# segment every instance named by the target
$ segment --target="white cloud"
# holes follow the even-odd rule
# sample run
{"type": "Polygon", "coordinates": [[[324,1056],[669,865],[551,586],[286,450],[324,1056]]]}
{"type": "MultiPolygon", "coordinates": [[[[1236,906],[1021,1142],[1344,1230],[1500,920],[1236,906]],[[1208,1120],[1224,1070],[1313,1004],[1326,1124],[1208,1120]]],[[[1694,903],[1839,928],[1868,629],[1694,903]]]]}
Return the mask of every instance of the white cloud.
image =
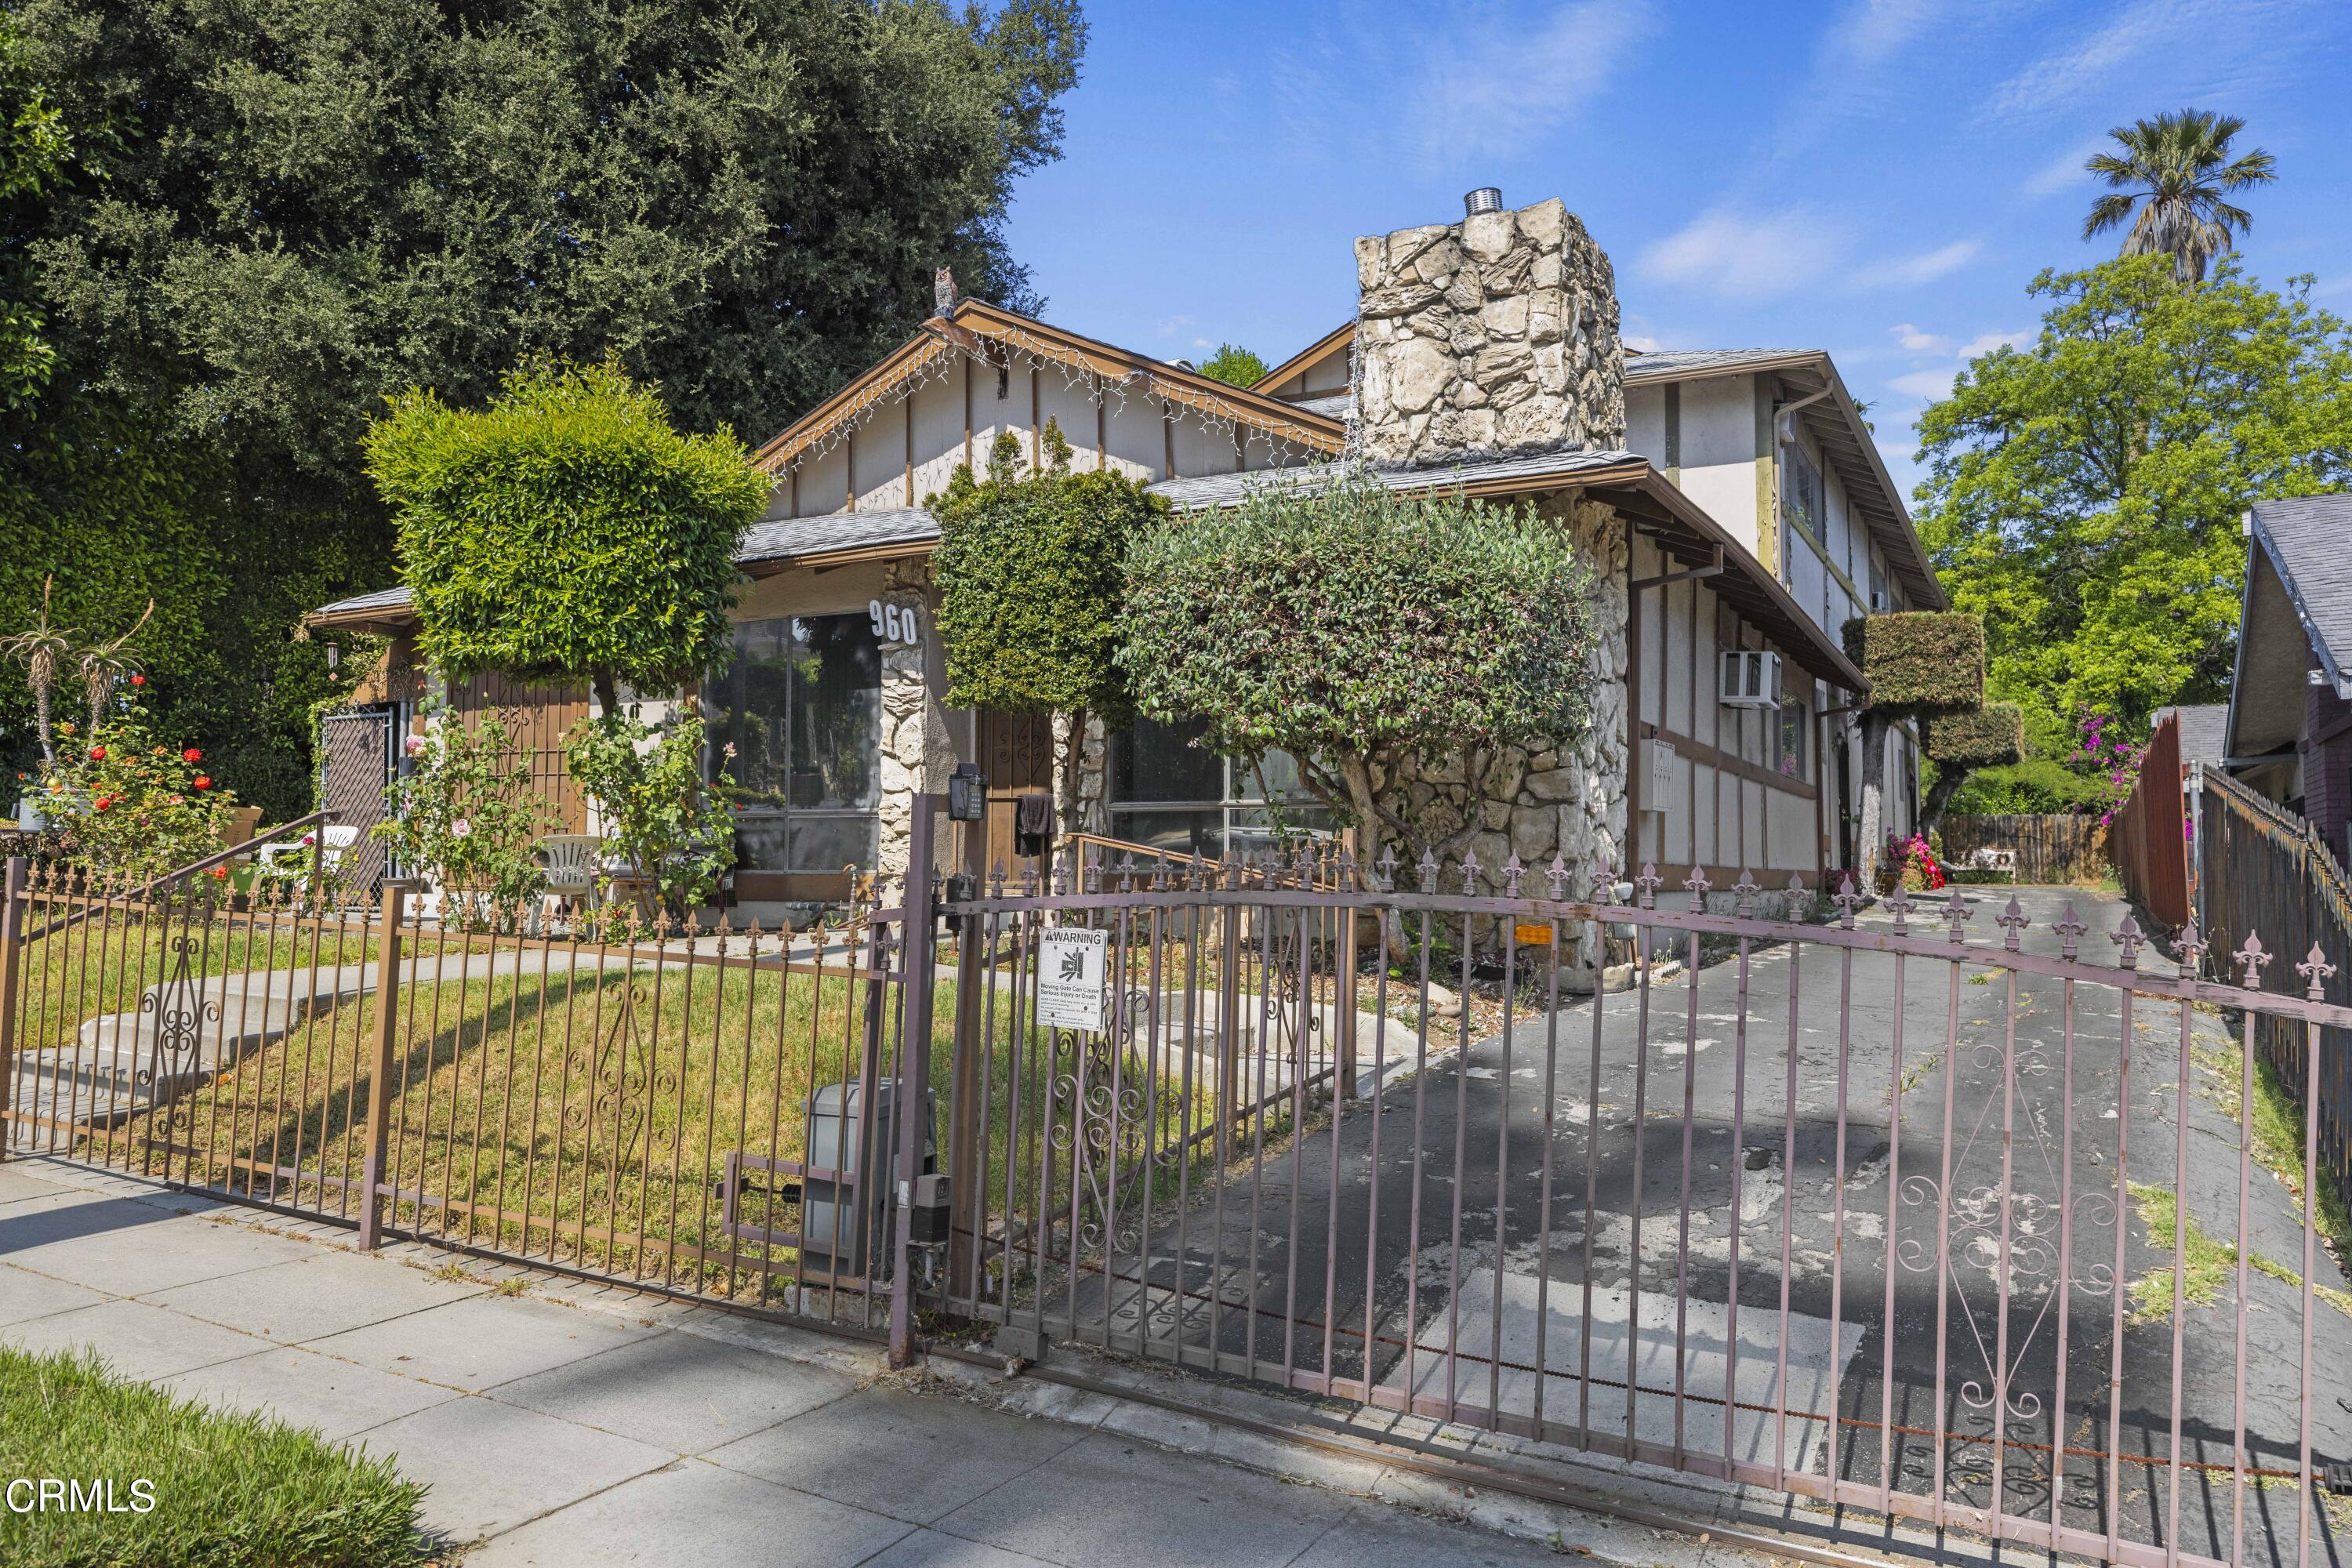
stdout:
{"type": "Polygon", "coordinates": [[[1725,300],[1752,300],[1786,293],[1820,279],[1845,247],[1843,233],[1816,215],[1795,208],[1758,215],[1744,215],[1718,206],[1704,214],[1678,232],[1649,246],[1640,255],[1641,268],[1658,280],[1706,288],[1725,300]]]}
{"type": "Polygon", "coordinates": [[[1917,371],[1888,379],[1885,385],[1908,397],[1927,400],[1942,398],[1950,392],[1957,372],[1949,368],[1917,371]]]}
{"type": "Polygon", "coordinates": [[[1809,78],[1801,89],[1788,96],[1782,121],[1773,140],[1773,155],[1785,159],[1816,143],[1843,118],[1901,90],[1909,75],[1898,68],[1899,58],[1923,33],[1954,9],[1948,0],[1854,0],[1821,34],[1809,78]]]}
{"type": "Polygon", "coordinates": [[[2002,347],[2021,347],[2033,341],[2033,334],[2026,331],[2011,332],[1989,332],[1980,334],[1959,348],[1958,357],[1965,361],[1992,353],[2002,347]]]}
{"type": "Polygon", "coordinates": [[[1888,330],[1902,349],[1909,353],[1924,354],[1942,354],[1948,347],[1948,340],[1939,335],[1924,331],[1911,323],[1899,323],[1888,330]]]}
{"type": "MultiPolygon", "coordinates": [[[[1653,20],[1648,5],[1620,0],[1580,0],[1548,7],[1548,14],[1523,19],[1498,4],[1458,7],[1451,18],[1415,16],[1410,48],[1390,58],[1419,60],[1419,82],[1404,84],[1412,107],[1393,122],[1413,128],[1402,153],[1427,173],[1459,167],[1478,157],[1523,157],[1529,142],[1551,137],[1603,89],[1631,47],[1649,33],[1653,20]]],[[[1355,120],[1362,113],[1362,98],[1351,95],[1355,120]]]]}
{"type": "Polygon", "coordinates": [[[2106,144],[2108,139],[2102,137],[2080,144],[2053,159],[2027,179],[2021,189],[2027,197],[2038,199],[2058,195],[2089,182],[2091,177],[2084,166],[2086,160],[2106,144]]]}
{"type": "Polygon", "coordinates": [[[1967,238],[1916,256],[1885,261],[1864,269],[1856,280],[1868,287],[1920,286],[1938,279],[1967,265],[1981,251],[1981,242],[1967,238]]]}
{"type": "Polygon", "coordinates": [[[1389,17],[1361,8],[1334,7],[1317,13],[1306,37],[1273,55],[1271,120],[1286,150],[1306,161],[1346,161],[1391,174],[1399,167],[1425,177],[1452,173],[1481,175],[1480,162],[1525,159],[1531,145],[1554,138],[1603,90],[1655,23],[1650,0],[1444,0],[1389,17]]]}
{"type": "Polygon", "coordinates": [[[1176,337],[1193,325],[1195,319],[1188,314],[1177,314],[1157,320],[1156,326],[1157,333],[1162,337],[1176,337]]]}
{"type": "Polygon", "coordinates": [[[1661,345],[1658,340],[1646,334],[1627,334],[1621,339],[1624,347],[1644,353],[1659,351],[1661,345]]]}
{"type": "Polygon", "coordinates": [[[2163,98],[2182,92],[2201,95],[2235,89],[2243,93],[2270,79],[2297,75],[2307,58],[2312,29],[2299,14],[2314,8],[2309,0],[2136,0],[2105,26],[2087,30],[2057,29],[2068,42],[2024,67],[1992,90],[1981,111],[1992,121],[2045,120],[2085,102],[2107,99],[2126,68],[2147,60],[2153,66],[2153,79],[2144,75],[2138,84],[2163,98]]]}

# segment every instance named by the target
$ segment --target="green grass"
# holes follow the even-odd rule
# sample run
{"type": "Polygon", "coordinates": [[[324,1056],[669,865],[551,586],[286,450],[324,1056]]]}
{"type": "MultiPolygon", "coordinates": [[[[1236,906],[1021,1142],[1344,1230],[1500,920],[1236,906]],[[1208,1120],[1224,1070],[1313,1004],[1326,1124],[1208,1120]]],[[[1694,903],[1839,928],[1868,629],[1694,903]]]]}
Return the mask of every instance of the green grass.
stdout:
{"type": "MultiPolygon", "coordinates": [[[[2238,1247],[2208,1236],[2192,1217],[2184,1227],[2185,1272],[2181,1291],[2183,1305],[2189,1307],[2210,1306],[2219,1300],[2238,1262],[2238,1247]]],[[[2171,1189],[2135,1183],[2129,1187],[2134,1204],[2148,1233],[2149,1245],[2158,1251],[2172,1252],[2178,1218],[2177,1195],[2171,1189]]],[[[2168,1266],[2131,1282],[2128,1294],[2134,1307],[2126,1322],[2134,1326],[2168,1321],[2172,1312],[2175,1268],[2168,1266]]],[[[2248,1268],[2300,1289],[2305,1282],[2301,1271],[2258,1252],[2248,1255],[2248,1268]]],[[[2352,1317],[2352,1292],[2322,1284],[2314,1286],[2315,1296],[2352,1317]]]]}
{"type": "Polygon", "coordinates": [[[54,1478],[82,1484],[110,1482],[118,1512],[73,1510],[61,1507],[0,1513],[0,1558],[15,1568],[385,1568],[419,1560],[417,1513],[424,1488],[402,1479],[392,1465],[262,1416],[220,1413],[108,1373],[96,1359],[64,1352],[40,1356],[0,1347],[0,1479],[54,1478]],[[153,1505],[148,1512],[127,1511],[150,1495],[153,1505]]]}

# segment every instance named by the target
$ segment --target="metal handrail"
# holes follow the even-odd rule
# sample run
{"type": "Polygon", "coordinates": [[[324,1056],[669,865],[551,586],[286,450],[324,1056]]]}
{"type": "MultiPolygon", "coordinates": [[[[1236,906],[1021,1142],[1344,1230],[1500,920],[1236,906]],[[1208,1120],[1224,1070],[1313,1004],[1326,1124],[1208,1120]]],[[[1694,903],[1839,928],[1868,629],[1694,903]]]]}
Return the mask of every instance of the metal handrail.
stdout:
{"type": "MultiPolygon", "coordinates": [[[[235,858],[247,855],[261,846],[313,825],[331,825],[340,814],[332,809],[318,811],[272,828],[236,846],[226,847],[190,864],[162,874],[123,896],[121,901],[133,902],[143,900],[161,889],[175,884],[235,858]]],[[[61,917],[26,934],[23,940],[28,943],[82,922],[105,903],[100,902],[61,917]]],[[[320,868],[320,851],[314,845],[313,869],[315,881],[320,868]]]]}

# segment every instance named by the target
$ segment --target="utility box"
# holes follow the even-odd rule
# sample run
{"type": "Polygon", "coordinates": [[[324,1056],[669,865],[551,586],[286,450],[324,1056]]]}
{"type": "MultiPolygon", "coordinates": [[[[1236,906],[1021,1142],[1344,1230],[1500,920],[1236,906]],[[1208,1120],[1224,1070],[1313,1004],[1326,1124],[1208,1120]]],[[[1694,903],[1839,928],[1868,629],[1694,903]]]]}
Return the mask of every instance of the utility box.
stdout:
{"type": "MultiPolygon", "coordinates": [[[[857,1279],[868,1275],[868,1245],[887,1249],[896,1231],[892,1202],[898,1163],[894,1135],[899,1080],[886,1079],[874,1084],[870,1124],[862,1084],[835,1084],[819,1087],[806,1101],[804,1176],[802,1209],[802,1262],[806,1272],[857,1279]],[[817,1171],[838,1171],[846,1180],[817,1176],[817,1171]],[[861,1142],[870,1130],[872,1153],[861,1142]]],[[[935,1096],[928,1088],[922,1093],[919,1175],[936,1175],[935,1096]]]]}

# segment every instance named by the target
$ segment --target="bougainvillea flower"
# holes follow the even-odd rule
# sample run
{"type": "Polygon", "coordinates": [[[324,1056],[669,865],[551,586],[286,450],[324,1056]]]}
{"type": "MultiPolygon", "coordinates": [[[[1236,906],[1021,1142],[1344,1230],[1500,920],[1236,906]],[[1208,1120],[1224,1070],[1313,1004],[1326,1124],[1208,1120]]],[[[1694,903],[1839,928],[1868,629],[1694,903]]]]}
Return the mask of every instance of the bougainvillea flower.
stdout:
{"type": "Polygon", "coordinates": [[[185,763],[192,764],[201,761],[203,753],[197,748],[190,747],[182,752],[182,760],[185,763]]]}

